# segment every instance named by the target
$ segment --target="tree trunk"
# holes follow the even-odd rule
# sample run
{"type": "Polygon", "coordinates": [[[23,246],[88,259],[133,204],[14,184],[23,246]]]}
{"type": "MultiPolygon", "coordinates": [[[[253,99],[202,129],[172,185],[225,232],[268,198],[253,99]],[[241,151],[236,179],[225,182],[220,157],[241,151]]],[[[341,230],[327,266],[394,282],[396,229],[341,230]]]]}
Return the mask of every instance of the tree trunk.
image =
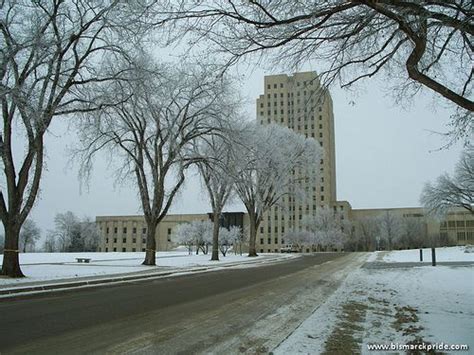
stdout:
{"type": "Polygon", "coordinates": [[[19,228],[14,227],[16,226],[5,224],[5,234],[4,251],[2,269],[0,274],[14,278],[25,277],[21,270],[19,262],[19,228]]]}
{"type": "Polygon", "coordinates": [[[256,217],[254,214],[249,214],[250,224],[250,229],[249,248],[249,252],[248,256],[250,257],[254,257],[258,256],[256,250],[256,234],[258,226],[257,224],[256,217]]]}
{"type": "Polygon", "coordinates": [[[145,259],[143,263],[141,264],[145,265],[154,266],[156,265],[156,241],[155,239],[157,224],[147,223],[147,238],[145,255],[145,259]]]}
{"type": "Polygon", "coordinates": [[[219,213],[216,213],[216,211],[214,211],[213,216],[213,240],[212,251],[212,255],[210,260],[215,261],[219,261],[219,239],[218,241],[219,235],[219,213]]]}

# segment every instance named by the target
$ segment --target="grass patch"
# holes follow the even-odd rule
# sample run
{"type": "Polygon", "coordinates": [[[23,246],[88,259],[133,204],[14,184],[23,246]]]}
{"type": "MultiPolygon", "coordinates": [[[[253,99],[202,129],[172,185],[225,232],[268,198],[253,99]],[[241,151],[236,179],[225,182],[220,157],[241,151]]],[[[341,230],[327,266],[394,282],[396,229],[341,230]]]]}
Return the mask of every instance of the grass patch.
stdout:
{"type": "Polygon", "coordinates": [[[326,341],[324,354],[339,354],[343,355],[348,354],[360,353],[360,346],[361,340],[355,336],[364,330],[361,324],[364,320],[367,309],[367,305],[357,302],[348,302],[342,306],[342,311],[339,317],[339,321],[334,329],[326,341]]]}

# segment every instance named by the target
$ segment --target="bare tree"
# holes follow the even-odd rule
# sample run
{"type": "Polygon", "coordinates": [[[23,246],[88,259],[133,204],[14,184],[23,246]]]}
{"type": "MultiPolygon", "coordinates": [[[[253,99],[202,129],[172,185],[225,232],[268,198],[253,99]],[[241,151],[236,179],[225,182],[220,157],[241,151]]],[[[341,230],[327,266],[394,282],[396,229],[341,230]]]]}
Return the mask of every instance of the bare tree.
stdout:
{"type": "Polygon", "coordinates": [[[381,240],[385,245],[388,250],[392,250],[396,242],[398,242],[403,234],[403,222],[401,217],[397,215],[390,211],[385,211],[377,217],[379,224],[379,236],[381,240]]]}
{"type": "Polygon", "coordinates": [[[426,220],[424,218],[416,217],[404,217],[402,220],[402,230],[401,235],[396,244],[398,248],[404,249],[411,248],[419,248],[428,245],[426,220]]]}
{"type": "Polygon", "coordinates": [[[420,201],[429,214],[439,217],[443,217],[447,213],[450,208],[457,207],[464,208],[474,215],[474,147],[470,146],[461,154],[460,160],[455,169],[454,177],[450,177],[447,173],[439,176],[435,184],[426,183],[421,195],[420,201]]]}
{"type": "Polygon", "coordinates": [[[0,95],[3,123],[0,129],[0,152],[2,171],[0,178],[0,218],[5,228],[5,252],[1,274],[13,277],[22,277],[18,256],[19,233],[33,206],[39,189],[44,159],[44,136],[55,116],[93,110],[104,103],[88,88],[91,84],[119,78],[121,73],[110,66],[103,76],[100,63],[106,56],[110,62],[125,56],[125,47],[133,45],[144,22],[135,20],[141,15],[139,6],[116,0],[104,1],[57,1],[2,1],[0,15],[0,95]],[[24,148],[14,152],[14,147],[19,145],[17,139],[25,144],[24,148]]]}
{"type": "Polygon", "coordinates": [[[256,249],[256,233],[264,213],[280,202],[284,196],[301,196],[305,191],[305,184],[310,184],[315,181],[319,172],[317,165],[322,154],[321,149],[314,139],[304,137],[287,128],[276,125],[263,126],[250,124],[237,135],[236,140],[241,143],[233,146],[231,159],[232,175],[235,185],[235,191],[245,206],[250,219],[249,256],[257,256],[256,249]]]}
{"type": "Polygon", "coordinates": [[[428,1],[410,0],[354,0],[312,1],[306,0],[295,2],[290,0],[274,1],[263,0],[253,1],[200,1],[184,0],[168,2],[167,10],[159,14],[162,22],[171,24],[169,33],[172,40],[183,39],[183,32],[177,32],[176,20],[184,32],[190,34],[187,39],[198,47],[202,46],[203,37],[211,40],[206,52],[211,49],[228,58],[230,65],[250,55],[259,55],[261,59],[269,58],[274,65],[294,68],[307,61],[315,62],[321,70],[319,75],[327,85],[337,81],[341,87],[348,87],[365,78],[371,78],[382,72],[399,83],[401,95],[409,97],[423,86],[443,97],[458,108],[453,118],[455,136],[469,137],[469,129],[473,130],[472,117],[474,106],[472,99],[472,84],[473,74],[472,63],[474,27],[472,23],[473,10],[471,0],[428,1]]]}
{"type": "Polygon", "coordinates": [[[173,68],[169,65],[156,65],[151,58],[144,54],[136,60],[127,82],[117,81],[103,89],[103,95],[118,98],[122,102],[118,105],[106,107],[85,117],[82,123],[81,146],[82,164],[81,171],[86,177],[90,171],[94,156],[107,147],[120,165],[118,175],[122,177],[133,176],[138,188],[142,208],[147,226],[147,238],[144,265],[156,265],[155,255],[156,249],[155,233],[158,224],[166,215],[175,197],[185,180],[185,173],[188,167],[200,160],[192,152],[192,147],[201,137],[211,134],[216,129],[218,120],[225,116],[231,106],[232,97],[228,81],[218,77],[212,66],[184,64],[180,67],[173,68]]]}
{"type": "Polygon", "coordinates": [[[5,241],[4,235],[0,233],[0,254],[3,254],[4,248],[4,239],[5,241]]]}
{"type": "Polygon", "coordinates": [[[223,209],[231,193],[233,186],[233,180],[230,174],[228,165],[230,161],[232,138],[233,130],[229,127],[222,127],[217,134],[214,134],[201,141],[201,144],[196,147],[196,156],[200,158],[197,164],[200,175],[206,189],[212,210],[213,228],[213,239],[211,260],[219,261],[219,239],[220,223],[223,209]]]}
{"type": "Polygon", "coordinates": [[[357,239],[357,243],[360,245],[360,249],[367,251],[374,251],[377,246],[376,238],[380,235],[379,230],[379,222],[377,218],[373,217],[366,217],[359,219],[354,223],[355,227],[355,238],[357,239]]]}
{"type": "Polygon", "coordinates": [[[57,250],[57,243],[56,239],[55,234],[50,232],[46,236],[46,238],[43,244],[43,251],[46,252],[50,253],[58,251],[57,250]]]}
{"type": "Polygon", "coordinates": [[[40,228],[36,224],[33,220],[27,219],[22,226],[20,233],[20,246],[23,253],[29,251],[33,251],[36,243],[39,238],[40,238],[41,234],[40,228]]]}

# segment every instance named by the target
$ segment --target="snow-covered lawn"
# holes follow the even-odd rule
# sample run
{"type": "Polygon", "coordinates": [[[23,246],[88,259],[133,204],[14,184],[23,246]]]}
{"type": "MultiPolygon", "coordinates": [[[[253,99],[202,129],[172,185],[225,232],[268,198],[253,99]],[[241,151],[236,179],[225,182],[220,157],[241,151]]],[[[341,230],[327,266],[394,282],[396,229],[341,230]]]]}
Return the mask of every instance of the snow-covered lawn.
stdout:
{"type": "MultiPolygon", "coordinates": [[[[449,261],[474,261],[474,246],[459,246],[457,247],[440,247],[436,248],[436,259],[438,262],[449,261]]],[[[412,249],[410,250],[392,251],[387,254],[383,257],[382,261],[387,262],[419,262],[419,249],[412,249]]],[[[423,257],[424,261],[429,262],[431,261],[431,249],[427,248],[428,249],[423,249],[423,257]]]]}
{"type": "MultiPolygon", "coordinates": [[[[249,259],[245,254],[241,256],[228,253],[226,257],[220,256],[220,262],[210,261],[210,255],[188,255],[188,251],[174,251],[170,252],[157,252],[157,266],[153,267],[140,265],[144,259],[144,252],[114,253],[31,253],[20,254],[20,262],[22,270],[26,277],[19,279],[0,278],[0,286],[18,285],[31,282],[64,279],[73,279],[78,277],[101,276],[147,271],[165,271],[169,269],[187,269],[200,266],[218,266],[231,263],[240,264],[253,261],[257,262],[272,257],[288,257],[287,255],[269,254],[263,254],[256,258],[249,259]],[[75,258],[91,258],[90,263],[77,263],[75,258]]],[[[0,255],[0,264],[4,256],[0,255]]]]}
{"type": "MultiPolygon", "coordinates": [[[[471,352],[474,346],[474,266],[420,266],[418,267],[361,268],[353,272],[330,298],[302,323],[300,327],[275,350],[275,354],[301,353],[312,354],[328,351],[332,353],[351,352],[361,352],[365,354],[387,353],[368,351],[367,344],[405,344],[421,342],[435,344],[468,344],[471,352]]],[[[440,248],[445,261],[466,261],[463,248],[440,248]]],[[[387,255],[384,261],[392,262],[401,261],[406,262],[411,251],[397,251],[387,255]]],[[[370,255],[369,260],[377,259],[370,255]]]]}

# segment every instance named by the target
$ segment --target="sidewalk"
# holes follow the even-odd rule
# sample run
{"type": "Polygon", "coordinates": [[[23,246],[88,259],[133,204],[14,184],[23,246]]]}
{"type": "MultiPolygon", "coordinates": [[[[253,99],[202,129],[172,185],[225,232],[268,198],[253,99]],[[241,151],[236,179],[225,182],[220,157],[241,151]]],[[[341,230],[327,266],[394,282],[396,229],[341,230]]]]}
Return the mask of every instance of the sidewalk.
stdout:
{"type": "Polygon", "coordinates": [[[173,268],[167,267],[159,267],[152,270],[148,270],[118,274],[113,274],[109,276],[93,276],[28,282],[17,285],[8,284],[0,285],[0,299],[47,292],[62,291],[77,288],[96,287],[118,283],[156,279],[167,277],[173,277],[193,273],[216,271],[228,268],[233,268],[241,266],[246,267],[255,267],[265,264],[283,262],[301,255],[282,256],[281,254],[275,254],[275,256],[262,256],[255,260],[242,261],[223,264],[207,265],[203,266],[185,267],[177,267],[173,268]]]}

